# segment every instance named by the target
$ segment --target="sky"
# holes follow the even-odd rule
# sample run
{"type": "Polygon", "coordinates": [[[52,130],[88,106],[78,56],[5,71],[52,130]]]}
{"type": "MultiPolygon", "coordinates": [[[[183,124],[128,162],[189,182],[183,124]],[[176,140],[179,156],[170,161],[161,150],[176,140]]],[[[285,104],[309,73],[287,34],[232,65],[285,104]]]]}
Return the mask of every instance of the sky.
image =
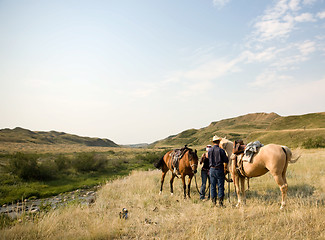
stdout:
{"type": "Polygon", "coordinates": [[[248,1],[228,0],[70,0],[43,1],[39,0],[0,0],[0,128],[22,127],[35,131],[48,131],[52,130],[91,137],[107,138],[119,144],[151,143],[192,128],[198,129],[208,126],[211,122],[257,112],[275,112],[281,116],[298,115],[325,111],[325,0],[252,0],[248,1]]]}

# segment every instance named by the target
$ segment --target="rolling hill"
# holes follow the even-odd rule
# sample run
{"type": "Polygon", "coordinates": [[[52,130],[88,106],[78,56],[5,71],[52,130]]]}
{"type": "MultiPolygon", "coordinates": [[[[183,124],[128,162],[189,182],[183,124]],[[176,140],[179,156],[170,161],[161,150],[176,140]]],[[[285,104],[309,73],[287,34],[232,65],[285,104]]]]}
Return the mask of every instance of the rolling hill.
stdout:
{"type": "Polygon", "coordinates": [[[212,136],[215,135],[226,137],[231,140],[242,139],[247,143],[251,141],[258,140],[265,144],[272,143],[282,144],[291,147],[299,147],[311,139],[320,138],[325,141],[325,112],[324,112],[301,115],[283,117],[275,113],[254,113],[232,118],[221,120],[222,121],[212,122],[209,126],[199,129],[188,129],[176,135],[169,136],[167,138],[153,143],[150,147],[160,147],[165,148],[170,147],[181,146],[187,144],[191,146],[203,146],[211,143],[212,136]]]}
{"type": "Polygon", "coordinates": [[[63,132],[49,131],[51,132],[33,131],[18,127],[12,129],[8,129],[8,128],[0,130],[0,142],[30,143],[39,144],[76,144],[88,146],[107,147],[119,147],[119,145],[108,139],[95,138],[85,137],[81,137],[76,135],[68,134],[63,132]]]}

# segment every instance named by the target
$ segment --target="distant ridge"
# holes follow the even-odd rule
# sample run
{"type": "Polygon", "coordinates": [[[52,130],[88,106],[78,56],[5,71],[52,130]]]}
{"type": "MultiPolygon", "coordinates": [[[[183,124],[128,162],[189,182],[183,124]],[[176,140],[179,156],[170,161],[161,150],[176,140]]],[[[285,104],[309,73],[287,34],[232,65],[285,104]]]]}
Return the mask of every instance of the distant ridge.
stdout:
{"type": "Polygon", "coordinates": [[[203,146],[207,144],[211,144],[211,139],[214,134],[222,137],[226,137],[230,140],[243,139],[246,143],[253,141],[260,140],[265,144],[270,143],[274,143],[286,145],[294,147],[298,147],[302,145],[304,141],[313,138],[320,137],[325,139],[325,112],[307,114],[290,116],[283,117],[273,112],[271,113],[260,113],[252,113],[236,117],[213,122],[209,126],[199,129],[189,129],[175,135],[172,135],[166,138],[151,144],[150,147],[161,147],[165,148],[185,145],[186,144],[190,146],[203,146]]]}
{"type": "Polygon", "coordinates": [[[83,137],[75,135],[62,132],[52,131],[47,132],[41,131],[33,131],[19,127],[12,129],[8,129],[8,128],[0,130],[0,142],[28,143],[41,144],[79,144],[87,146],[108,147],[119,147],[119,145],[108,139],[95,138],[87,137],[83,137]]]}

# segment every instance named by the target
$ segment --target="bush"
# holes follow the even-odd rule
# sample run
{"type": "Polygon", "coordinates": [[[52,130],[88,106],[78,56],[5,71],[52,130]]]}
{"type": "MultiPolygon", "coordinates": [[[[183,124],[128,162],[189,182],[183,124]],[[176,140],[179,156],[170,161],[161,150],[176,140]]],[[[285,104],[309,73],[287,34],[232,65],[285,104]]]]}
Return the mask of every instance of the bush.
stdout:
{"type": "Polygon", "coordinates": [[[70,164],[69,163],[69,159],[65,156],[61,154],[57,156],[54,160],[54,161],[56,165],[58,170],[60,171],[64,170],[68,168],[70,164]]]}
{"type": "Polygon", "coordinates": [[[9,163],[8,170],[19,177],[25,180],[38,179],[40,175],[40,171],[38,166],[37,163],[38,156],[35,154],[25,154],[18,152],[13,155],[9,161],[9,163]]]}
{"type": "Polygon", "coordinates": [[[104,170],[107,162],[106,158],[102,155],[94,153],[95,152],[88,153],[82,152],[84,153],[78,153],[72,162],[72,165],[75,170],[79,172],[84,172],[97,171],[104,170]]]}
{"type": "Polygon", "coordinates": [[[319,137],[313,138],[309,138],[305,141],[303,142],[302,147],[307,148],[305,149],[316,148],[325,148],[325,138],[320,136],[319,137]]]}
{"type": "Polygon", "coordinates": [[[55,162],[54,162],[50,160],[46,160],[38,164],[39,171],[39,175],[37,179],[38,180],[48,180],[55,179],[58,173],[58,168],[55,162]]]}
{"type": "Polygon", "coordinates": [[[27,154],[18,152],[13,155],[9,157],[9,163],[7,169],[8,172],[13,174],[24,180],[49,180],[55,178],[58,172],[58,168],[54,162],[49,159],[45,159],[40,162],[40,156],[36,154],[27,154]]]}
{"type": "Polygon", "coordinates": [[[164,157],[164,155],[167,151],[163,152],[165,153],[157,152],[148,152],[144,154],[140,154],[136,156],[136,159],[139,160],[143,161],[147,163],[151,163],[150,164],[154,163],[158,160],[160,160],[163,155],[164,157]]]}

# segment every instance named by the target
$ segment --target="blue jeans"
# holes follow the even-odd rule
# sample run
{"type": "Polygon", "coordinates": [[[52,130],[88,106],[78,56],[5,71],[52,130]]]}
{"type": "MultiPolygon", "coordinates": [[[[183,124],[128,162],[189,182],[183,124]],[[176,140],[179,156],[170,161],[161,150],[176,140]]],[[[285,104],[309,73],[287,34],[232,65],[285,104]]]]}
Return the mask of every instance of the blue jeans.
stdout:
{"type": "MultiPolygon", "coordinates": [[[[209,183],[210,181],[208,173],[208,170],[201,170],[201,174],[202,184],[200,190],[200,199],[204,199],[205,197],[206,185],[207,179],[209,183]]],[[[210,197],[210,191],[208,197],[209,199],[210,197]]]]}
{"type": "Polygon", "coordinates": [[[211,183],[210,187],[211,197],[212,199],[217,197],[217,193],[216,188],[218,185],[218,198],[223,198],[224,196],[224,183],[225,179],[224,170],[223,168],[218,169],[212,168],[210,168],[210,179],[211,183]]]}

